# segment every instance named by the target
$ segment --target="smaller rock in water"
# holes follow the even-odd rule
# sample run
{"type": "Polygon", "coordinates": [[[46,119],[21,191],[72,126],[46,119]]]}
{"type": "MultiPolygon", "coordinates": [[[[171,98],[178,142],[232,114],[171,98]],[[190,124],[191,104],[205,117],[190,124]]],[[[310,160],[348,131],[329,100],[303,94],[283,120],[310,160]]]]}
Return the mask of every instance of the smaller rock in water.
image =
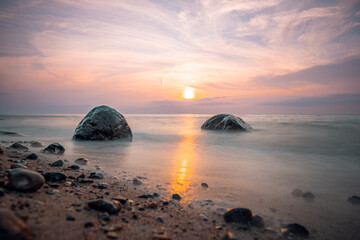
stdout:
{"type": "Polygon", "coordinates": [[[48,172],[44,173],[45,180],[48,181],[53,182],[57,182],[66,180],[67,176],[65,174],[58,172],[48,172]]]}
{"type": "Polygon", "coordinates": [[[181,196],[178,194],[173,194],[172,197],[174,200],[181,200],[181,196]]]}
{"type": "Polygon", "coordinates": [[[34,160],[38,159],[38,157],[35,153],[32,153],[30,154],[25,158],[32,160],[34,160]]]}
{"type": "Polygon", "coordinates": [[[303,195],[303,197],[305,200],[309,200],[310,201],[314,200],[315,197],[313,193],[309,192],[305,192],[303,195]]]}
{"type": "Polygon", "coordinates": [[[9,147],[11,148],[21,150],[28,150],[28,147],[25,146],[21,144],[16,142],[16,143],[13,144],[9,147]]]}
{"type": "Polygon", "coordinates": [[[221,239],[224,240],[237,240],[237,238],[235,238],[233,234],[231,233],[233,232],[227,232],[226,235],[221,239]]]}
{"type": "Polygon", "coordinates": [[[39,189],[44,185],[45,181],[43,176],[37,172],[25,169],[18,168],[16,169],[8,170],[8,177],[10,185],[10,186],[16,190],[21,191],[35,191],[39,189]]]}
{"type": "Polygon", "coordinates": [[[24,165],[19,163],[12,163],[10,167],[12,169],[20,168],[24,169],[28,168],[24,165]]]}
{"type": "Polygon", "coordinates": [[[298,197],[303,197],[304,194],[302,190],[300,189],[294,189],[291,194],[293,195],[291,196],[298,197]]]}
{"type": "Polygon", "coordinates": [[[78,170],[81,168],[77,165],[74,164],[69,167],[69,168],[73,170],[78,170]]]}
{"type": "Polygon", "coordinates": [[[55,161],[55,162],[49,165],[52,167],[60,167],[64,165],[64,161],[60,159],[60,160],[55,161]]]}
{"type": "Polygon", "coordinates": [[[134,178],[133,181],[133,185],[142,185],[142,181],[136,178],[134,178]]]}
{"type": "Polygon", "coordinates": [[[79,158],[77,159],[73,162],[79,165],[87,165],[88,161],[88,159],[86,158],[79,158]]]}
{"type": "Polygon", "coordinates": [[[90,174],[89,178],[94,179],[103,179],[103,174],[101,173],[94,172],[90,173],[90,174]]]}
{"type": "Polygon", "coordinates": [[[0,209],[0,238],[6,240],[4,239],[24,240],[30,240],[34,239],[34,235],[31,228],[20,218],[16,216],[13,212],[4,209],[0,209]]]}
{"type": "Polygon", "coordinates": [[[226,222],[233,222],[245,224],[251,224],[252,220],[252,213],[250,209],[244,208],[235,208],[228,211],[224,214],[224,218],[226,222]]]}
{"type": "Polygon", "coordinates": [[[208,188],[208,184],[206,183],[201,183],[201,186],[204,188],[208,188]]]}
{"type": "Polygon", "coordinates": [[[60,155],[64,153],[65,151],[64,147],[61,144],[57,143],[53,143],[51,144],[46,148],[42,150],[42,152],[52,154],[60,155]]]}
{"type": "Polygon", "coordinates": [[[201,129],[206,130],[214,130],[232,132],[241,132],[248,131],[252,130],[251,126],[244,121],[239,117],[235,116],[231,114],[217,114],[204,122],[204,123],[201,127],[201,129]]]}
{"type": "Polygon", "coordinates": [[[360,197],[358,196],[354,196],[350,197],[346,200],[352,204],[356,205],[360,205],[360,197]]]}
{"type": "Polygon", "coordinates": [[[43,147],[43,146],[40,142],[36,141],[32,141],[31,143],[31,147],[43,147]]]}
{"type": "Polygon", "coordinates": [[[75,221],[76,220],[75,217],[71,216],[73,215],[68,215],[66,218],[67,221],[75,221]]]}
{"type": "Polygon", "coordinates": [[[108,212],[109,214],[113,215],[117,214],[120,210],[120,202],[113,200],[109,201],[101,199],[97,199],[99,200],[93,200],[88,202],[88,207],[95,210],[104,212],[108,212]]]}
{"type": "Polygon", "coordinates": [[[290,236],[303,237],[305,238],[309,236],[309,231],[303,226],[299,224],[295,223],[291,224],[288,224],[286,227],[287,231],[284,232],[285,237],[286,236],[290,236]]]}

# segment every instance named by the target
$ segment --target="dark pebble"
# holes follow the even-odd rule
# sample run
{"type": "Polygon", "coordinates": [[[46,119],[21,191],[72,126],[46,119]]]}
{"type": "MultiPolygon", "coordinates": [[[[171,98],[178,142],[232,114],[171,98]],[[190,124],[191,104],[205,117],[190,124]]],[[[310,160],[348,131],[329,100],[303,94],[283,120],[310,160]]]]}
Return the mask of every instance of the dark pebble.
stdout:
{"type": "Polygon", "coordinates": [[[86,222],[84,225],[85,228],[89,228],[94,226],[95,225],[91,222],[86,222]]]}
{"type": "Polygon", "coordinates": [[[100,219],[106,221],[110,221],[110,217],[108,213],[102,213],[98,215],[98,219],[100,219]]]}
{"type": "Polygon", "coordinates": [[[313,200],[315,197],[313,193],[309,192],[305,192],[303,195],[303,198],[309,200],[313,200]]]}
{"type": "Polygon", "coordinates": [[[118,201],[122,204],[126,204],[127,200],[127,199],[121,196],[116,196],[118,197],[114,197],[109,200],[114,200],[118,201]]]}
{"type": "Polygon", "coordinates": [[[90,174],[89,178],[94,179],[103,179],[103,174],[101,173],[94,172],[90,173],[90,174]]]}
{"type": "Polygon", "coordinates": [[[99,200],[93,200],[88,202],[88,207],[95,210],[104,212],[108,212],[108,213],[113,215],[118,213],[120,210],[120,205],[119,207],[120,202],[113,200],[109,201],[101,199],[97,199],[99,200]]]}
{"type": "Polygon", "coordinates": [[[11,148],[21,150],[28,150],[28,147],[25,146],[21,144],[16,142],[16,143],[13,144],[9,147],[11,148]]]}
{"type": "Polygon", "coordinates": [[[172,197],[174,200],[181,200],[181,196],[178,194],[173,194],[172,197]]]}
{"type": "Polygon", "coordinates": [[[201,186],[204,188],[208,188],[208,184],[206,183],[201,183],[201,186]]]}
{"type": "Polygon", "coordinates": [[[65,151],[64,147],[61,144],[57,143],[52,143],[54,144],[50,144],[49,146],[42,150],[42,152],[52,154],[60,155],[64,153],[65,151]]]}
{"type": "Polygon", "coordinates": [[[73,170],[78,170],[81,168],[77,165],[74,164],[69,167],[69,168],[73,170]]]}
{"type": "Polygon", "coordinates": [[[235,208],[228,211],[224,214],[224,218],[226,222],[234,222],[238,223],[247,224],[251,223],[252,219],[252,211],[246,208],[235,208]]]}
{"type": "Polygon", "coordinates": [[[354,196],[350,197],[346,200],[351,203],[351,204],[358,205],[360,204],[360,197],[358,196],[354,196]]]}
{"type": "Polygon", "coordinates": [[[68,215],[66,218],[67,221],[75,221],[75,217],[71,216],[73,215],[68,215]]]}
{"type": "Polygon", "coordinates": [[[308,237],[309,235],[309,231],[303,226],[299,224],[295,223],[291,224],[286,225],[287,231],[283,233],[287,236],[291,235],[299,237],[308,237]]]}
{"type": "Polygon", "coordinates": [[[60,159],[60,160],[55,161],[54,163],[50,164],[50,166],[55,167],[60,167],[64,165],[64,161],[60,159]]]}
{"type": "Polygon", "coordinates": [[[158,217],[154,220],[160,223],[163,223],[165,221],[160,217],[158,217]]]}
{"type": "Polygon", "coordinates": [[[65,174],[58,172],[47,172],[42,175],[44,176],[46,181],[55,182],[66,180],[67,176],[65,174]]]}
{"type": "Polygon", "coordinates": [[[156,191],[154,194],[153,192],[153,197],[159,197],[160,196],[156,191]]]}
{"type": "Polygon", "coordinates": [[[95,188],[102,189],[107,189],[109,185],[106,183],[96,183],[93,185],[95,188]]]}
{"type": "Polygon", "coordinates": [[[25,158],[32,160],[34,160],[38,159],[38,157],[35,153],[32,153],[30,154],[25,158]]]}

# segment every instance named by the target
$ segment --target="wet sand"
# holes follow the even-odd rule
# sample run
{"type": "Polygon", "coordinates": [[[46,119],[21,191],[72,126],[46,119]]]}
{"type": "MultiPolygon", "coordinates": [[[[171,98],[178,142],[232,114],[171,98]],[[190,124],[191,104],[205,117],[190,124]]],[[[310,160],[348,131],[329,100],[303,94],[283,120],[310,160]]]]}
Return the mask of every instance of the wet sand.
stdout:
{"type": "MultiPolygon", "coordinates": [[[[233,239],[286,239],[279,229],[252,227],[245,227],[237,223],[226,223],[224,219],[225,209],[215,209],[210,206],[214,205],[211,200],[204,201],[198,205],[184,203],[180,200],[174,200],[171,195],[157,196],[144,185],[134,185],[133,181],[122,180],[116,177],[108,175],[101,170],[81,165],[79,170],[74,170],[67,168],[74,163],[74,159],[66,161],[62,167],[52,167],[48,164],[65,158],[61,155],[56,155],[41,153],[35,153],[40,157],[36,160],[26,159],[30,152],[25,152],[8,148],[8,146],[0,146],[4,151],[0,156],[0,179],[4,194],[1,198],[0,208],[10,210],[25,221],[32,230],[34,235],[34,239],[177,239],[227,239],[228,232],[232,233],[233,239]],[[13,162],[22,159],[26,161],[28,169],[42,173],[47,172],[59,172],[67,175],[67,180],[58,182],[46,182],[44,186],[35,192],[20,192],[6,188],[7,182],[6,171],[13,162]],[[89,208],[87,203],[91,200],[98,199],[108,199],[120,196],[127,199],[126,203],[121,205],[121,209],[118,214],[112,215],[89,208]],[[91,172],[103,173],[104,179],[87,179],[91,172]],[[105,183],[109,186],[103,190],[96,187],[97,183],[105,183]],[[77,177],[83,174],[89,182],[83,184],[77,177]],[[142,195],[153,195],[147,199],[138,197],[142,195]]],[[[139,178],[140,182],[147,180],[139,178]]],[[[252,213],[260,216],[262,213],[252,213]]]]}

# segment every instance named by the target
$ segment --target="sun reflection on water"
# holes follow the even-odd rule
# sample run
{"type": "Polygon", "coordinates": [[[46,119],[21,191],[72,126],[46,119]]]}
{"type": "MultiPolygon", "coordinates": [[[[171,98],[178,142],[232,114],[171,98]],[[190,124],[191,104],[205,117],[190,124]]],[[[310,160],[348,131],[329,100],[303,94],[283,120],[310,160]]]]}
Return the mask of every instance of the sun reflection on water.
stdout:
{"type": "Polygon", "coordinates": [[[194,118],[190,115],[185,115],[185,124],[183,133],[184,139],[181,141],[174,154],[174,159],[173,178],[171,182],[171,188],[174,193],[184,194],[189,198],[190,194],[191,188],[190,188],[192,176],[194,175],[194,165],[196,164],[197,156],[194,144],[195,139],[194,128],[194,118]]]}

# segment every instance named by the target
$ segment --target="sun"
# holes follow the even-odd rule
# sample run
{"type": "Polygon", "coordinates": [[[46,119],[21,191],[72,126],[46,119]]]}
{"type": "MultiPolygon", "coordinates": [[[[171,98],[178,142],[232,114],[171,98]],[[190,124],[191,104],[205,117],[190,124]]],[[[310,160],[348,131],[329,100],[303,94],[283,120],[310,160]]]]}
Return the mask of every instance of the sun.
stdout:
{"type": "Polygon", "coordinates": [[[186,87],[183,93],[183,98],[186,99],[194,99],[195,95],[195,93],[194,88],[190,87],[186,87]]]}

